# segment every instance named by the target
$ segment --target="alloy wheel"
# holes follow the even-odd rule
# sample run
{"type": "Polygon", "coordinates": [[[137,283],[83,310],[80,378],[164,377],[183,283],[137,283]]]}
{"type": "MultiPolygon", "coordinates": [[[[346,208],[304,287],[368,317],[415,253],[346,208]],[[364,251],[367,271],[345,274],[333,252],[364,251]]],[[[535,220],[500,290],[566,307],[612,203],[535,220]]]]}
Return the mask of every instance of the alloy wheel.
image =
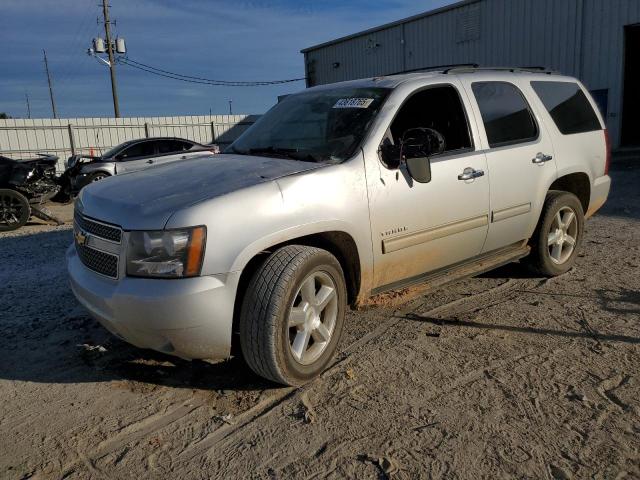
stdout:
{"type": "Polygon", "coordinates": [[[314,362],[319,358],[330,343],[336,324],[338,312],[338,298],[335,282],[326,272],[317,271],[312,273],[303,280],[295,296],[288,315],[288,325],[290,349],[294,359],[301,364],[308,365],[314,362]]]}
{"type": "Polygon", "coordinates": [[[556,214],[551,224],[547,239],[547,243],[551,260],[558,265],[565,263],[571,256],[576,246],[578,230],[578,223],[575,211],[570,207],[564,205],[556,214]]]}
{"type": "Polygon", "coordinates": [[[23,214],[23,209],[24,207],[20,199],[12,195],[8,195],[0,195],[0,223],[3,223],[9,226],[19,224],[23,214]]]}

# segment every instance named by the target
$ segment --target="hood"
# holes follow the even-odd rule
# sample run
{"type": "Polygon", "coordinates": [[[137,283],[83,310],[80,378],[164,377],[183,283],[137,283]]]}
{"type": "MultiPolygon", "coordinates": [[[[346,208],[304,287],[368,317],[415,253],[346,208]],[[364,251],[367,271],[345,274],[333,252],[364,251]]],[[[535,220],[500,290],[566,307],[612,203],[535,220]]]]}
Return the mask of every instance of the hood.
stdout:
{"type": "Polygon", "coordinates": [[[213,156],[209,155],[153,167],[142,171],[111,177],[83,188],[80,197],[84,214],[102,221],[119,225],[126,229],[162,229],[172,214],[194,204],[230,193],[234,191],[304,171],[322,168],[322,164],[284,159],[227,154],[213,156]]]}

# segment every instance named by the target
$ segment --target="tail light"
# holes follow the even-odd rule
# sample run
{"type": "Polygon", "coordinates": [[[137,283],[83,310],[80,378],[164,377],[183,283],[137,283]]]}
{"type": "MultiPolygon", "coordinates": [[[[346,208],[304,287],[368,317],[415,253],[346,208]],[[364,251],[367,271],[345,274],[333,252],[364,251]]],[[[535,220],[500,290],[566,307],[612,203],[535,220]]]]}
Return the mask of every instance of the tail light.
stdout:
{"type": "Polygon", "coordinates": [[[606,156],[604,174],[608,176],[610,166],[612,153],[610,136],[608,130],[609,129],[604,129],[604,133],[606,149],[606,156]]]}

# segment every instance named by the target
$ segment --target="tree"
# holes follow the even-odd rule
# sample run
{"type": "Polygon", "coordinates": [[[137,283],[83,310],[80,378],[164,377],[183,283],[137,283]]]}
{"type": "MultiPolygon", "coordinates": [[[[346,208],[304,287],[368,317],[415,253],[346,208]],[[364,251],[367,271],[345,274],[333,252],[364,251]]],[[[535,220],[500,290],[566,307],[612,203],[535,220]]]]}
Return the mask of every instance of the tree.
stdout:
{"type": "Polygon", "coordinates": [[[7,119],[11,118],[8,114],[4,112],[0,112],[0,119],[7,119]]]}

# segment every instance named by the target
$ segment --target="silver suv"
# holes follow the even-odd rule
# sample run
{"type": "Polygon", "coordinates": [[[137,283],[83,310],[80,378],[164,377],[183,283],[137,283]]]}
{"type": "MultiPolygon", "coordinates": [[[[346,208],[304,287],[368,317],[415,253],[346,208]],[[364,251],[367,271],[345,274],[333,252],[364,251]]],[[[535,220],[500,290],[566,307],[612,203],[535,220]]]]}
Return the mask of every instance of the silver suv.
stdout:
{"type": "Polygon", "coordinates": [[[317,375],[331,362],[344,327],[345,308],[366,303],[369,296],[418,283],[441,284],[523,258],[543,276],[559,275],[571,268],[582,240],[584,221],[605,203],[610,189],[608,136],[593,99],[576,78],[528,70],[450,69],[360,80],[312,88],[283,99],[218,157],[195,159],[105,180],[83,189],[75,207],[75,241],[66,254],[73,293],[98,321],[116,335],[133,344],[190,359],[229,357],[237,345],[254,372],[276,382],[298,386],[317,375]]]}

